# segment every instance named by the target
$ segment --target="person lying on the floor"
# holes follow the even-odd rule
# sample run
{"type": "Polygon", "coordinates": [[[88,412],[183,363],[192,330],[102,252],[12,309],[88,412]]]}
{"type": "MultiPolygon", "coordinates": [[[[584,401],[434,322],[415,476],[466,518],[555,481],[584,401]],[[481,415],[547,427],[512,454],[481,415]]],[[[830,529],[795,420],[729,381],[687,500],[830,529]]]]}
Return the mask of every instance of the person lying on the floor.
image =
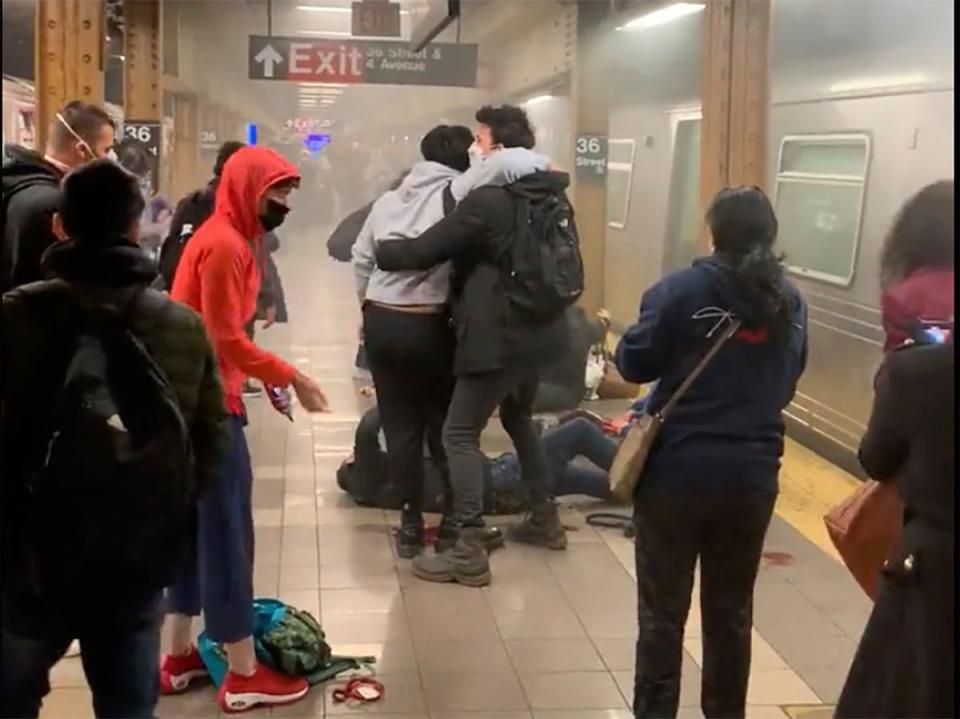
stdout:
{"type": "MultiPolygon", "coordinates": [[[[578,410],[563,417],[560,424],[544,431],[541,440],[553,477],[555,496],[584,495],[603,500],[610,498],[607,474],[628,419],[607,420],[589,412],[578,410]]],[[[354,455],[343,463],[337,473],[338,485],[360,505],[388,509],[400,509],[402,502],[402,491],[388,482],[386,468],[386,454],[377,408],[373,407],[363,416],[356,430],[354,455]]],[[[519,461],[512,451],[485,462],[484,483],[484,513],[491,515],[520,513],[530,508],[521,479],[519,461]]],[[[425,473],[424,512],[441,512],[444,480],[424,450],[425,473]]],[[[631,409],[630,416],[643,407],[639,403],[631,409]]]]}

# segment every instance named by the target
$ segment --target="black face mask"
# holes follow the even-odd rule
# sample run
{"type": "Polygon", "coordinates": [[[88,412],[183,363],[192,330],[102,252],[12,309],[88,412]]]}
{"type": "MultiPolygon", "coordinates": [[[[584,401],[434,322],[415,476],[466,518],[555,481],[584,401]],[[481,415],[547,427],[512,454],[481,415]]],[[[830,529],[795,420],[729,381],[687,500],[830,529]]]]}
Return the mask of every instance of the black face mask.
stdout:
{"type": "Polygon", "coordinates": [[[280,226],[285,220],[287,215],[290,211],[289,207],[272,199],[268,199],[265,212],[258,216],[259,221],[266,232],[270,232],[280,226]]]}

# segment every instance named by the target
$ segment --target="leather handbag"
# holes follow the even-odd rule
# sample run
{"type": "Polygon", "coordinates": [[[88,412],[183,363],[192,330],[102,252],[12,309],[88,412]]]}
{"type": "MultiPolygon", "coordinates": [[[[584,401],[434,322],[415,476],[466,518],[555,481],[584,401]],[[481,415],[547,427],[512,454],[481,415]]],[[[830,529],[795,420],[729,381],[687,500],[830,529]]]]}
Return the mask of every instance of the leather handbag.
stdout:
{"type": "Polygon", "coordinates": [[[664,421],[670,412],[728,339],[733,336],[740,326],[740,320],[733,320],[717,338],[703,357],[660,410],[653,413],[646,412],[628,430],[617,451],[608,474],[610,490],[614,499],[623,503],[629,502],[633,497],[649,453],[664,421]]]}
{"type": "Polygon", "coordinates": [[[825,515],[824,520],[829,535],[844,563],[858,583],[871,599],[875,600],[880,584],[881,574],[885,563],[894,553],[901,540],[904,508],[895,482],[879,482],[869,479],[849,497],[825,515]]]}

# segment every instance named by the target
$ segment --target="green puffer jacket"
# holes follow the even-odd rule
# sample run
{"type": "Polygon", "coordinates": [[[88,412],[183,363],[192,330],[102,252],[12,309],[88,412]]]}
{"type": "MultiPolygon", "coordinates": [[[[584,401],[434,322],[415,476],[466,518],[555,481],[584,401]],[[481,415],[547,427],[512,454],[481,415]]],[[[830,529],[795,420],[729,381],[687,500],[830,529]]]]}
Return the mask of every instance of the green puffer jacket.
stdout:
{"type": "MultiPolygon", "coordinates": [[[[24,286],[2,296],[2,395],[3,417],[0,426],[3,472],[0,494],[3,513],[3,592],[6,612],[10,595],[23,578],[17,517],[27,498],[27,478],[44,456],[57,394],[72,352],[74,333],[80,307],[67,293],[73,291],[87,301],[122,307],[157,275],[154,266],[137,246],[86,247],[70,242],[55,244],[45,255],[44,268],[53,279],[24,286]]],[[[154,295],[153,301],[132,303],[129,322],[174,388],[192,438],[199,490],[214,482],[227,443],[226,411],[217,363],[200,317],[190,309],[154,295]]]]}
{"type": "MultiPolygon", "coordinates": [[[[58,390],[60,376],[53,365],[68,361],[73,313],[78,310],[64,295],[72,289],[88,300],[116,307],[121,306],[156,276],[155,267],[139,248],[133,246],[92,248],[69,242],[55,245],[44,258],[44,268],[52,280],[22,287],[3,296],[4,379],[12,380],[10,408],[18,406],[34,416],[45,408],[37,402],[38,395],[58,390]],[[23,404],[17,401],[20,378],[27,380],[29,395],[23,404]]],[[[167,377],[175,391],[192,438],[199,486],[204,487],[213,481],[226,444],[226,413],[219,373],[212,346],[199,315],[184,305],[168,301],[159,313],[149,306],[157,303],[135,303],[130,314],[131,326],[167,377]]]]}

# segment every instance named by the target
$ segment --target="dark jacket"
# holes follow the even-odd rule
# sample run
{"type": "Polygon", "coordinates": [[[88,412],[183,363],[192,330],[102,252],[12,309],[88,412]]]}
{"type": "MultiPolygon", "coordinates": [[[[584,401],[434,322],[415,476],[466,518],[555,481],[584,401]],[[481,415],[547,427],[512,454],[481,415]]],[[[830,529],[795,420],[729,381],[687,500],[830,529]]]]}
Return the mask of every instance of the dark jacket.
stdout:
{"type": "Polygon", "coordinates": [[[374,203],[371,202],[350,214],[339,223],[327,241],[328,254],[334,259],[341,262],[350,262],[352,258],[352,249],[372,209],[374,203]]]}
{"type": "Polygon", "coordinates": [[[877,375],[874,406],[860,449],[860,460],[867,473],[878,481],[896,481],[905,509],[901,545],[887,563],[881,587],[837,707],[837,717],[956,717],[956,611],[955,598],[956,554],[956,367],[953,341],[943,345],[909,346],[890,353],[877,375]]]}
{"type": "MultiPolygon", "coordinates": [[[[352,262],[352,250],[376,200],[352,212],[337,225],[327,242],[328,254],[334,259],[341,262],[352,262]]],[[[396,190],[408,174],[410,170],[404,170],[390,186],[388,190],[396,190]]]]}
{"type": "Polygon", "coordinates": [[[521,363],[532,367],[541,366],[566,351],[567,339],[566,319],[562,316],[550,326],[531,321],[515,312],[506,294],[506,283],[509,276],[510,252],[516,234],[518,193],[534,198],[563,192],[569,183],[569,175],[558,172],[538,172],[527,176],[507,187],[485,186],[470,192],[452,213],[414,240],[380,241],[375,254],[380,269],[393,271],[426,269],[448,260],[452,260],[451,303],[457,338],[454,370],[457,375],[495,371],[521,363]]]}
{"type": "MultiPolygon", "coordinates": [[[[26,477],[43,457],[57,393],[73,349],[76,304],[65,299],[66,284],[92,300],[115,306],[155,278],[154,265],[137,246],[98,247],[65,242],[52,247],[44,257],[43,266],[55,279],[15,290],[3,296],[2,394],[3,418],[0,433],[2,440],[3,472],[2,486],[4,571],[3,586],[5,612],[13,606],[7,600],[18,595],[22,574],[20,530],[15,520],[26,499],[26,477]]],[[[216,360],[199,315],[183,305],[171,303],[160,317],[134,311],[130,324],[172,384],[191,433],[200,487],[209,486],[215,479],[226,441],[225,408],[216,360]]]]}
{"type": "Polygon", "coordinates": [[[739,293],[732,270],[720,255],[696,260],[691,267],[667,275],[643,295],[638,322],[626,331],[616,351],[616,365],[625,379],[639,384],[659,379],[650,401],[651,410],[659,409],[684,380],[731,317],[739,318],[744,326],[721,349],[665,421],[646,465],[643,481],[684,485],[715,483],[721,476],[775,490],[785,428],[781,412],[792,399],[807,359],[807,307],[796,289],[785,278],[782,283],[793,304],[793,324],[784,342],[776,343],[758,318],[757,310],[739,293]],[[724,472],[704,472],[704,467],[716,466],[722,461],[724,472]]]}
{"type": "Polygon", "coordinates": [[[603,341],[605,330],[598,318],[589,316],[581,306],[572,306],[565,313],[569,341],[567,350],[555,361],[545,366],[542,371],[533,410],[537,413],[564,411],[576,408],[583,399],[586,392],[586,366],[591,347],[603,341]]]}
{"type": "MultiPolygon", "coordinates": [[[[356,429],[353,457],[343,462],[337,472],[337,482],[340,489],[349,494],[358,505],[393,510],[403,509],[406,491],[388,479],[387,454],[380,441],[381,425],[378,409],[374,406],[364,414],[356,429]]],[[[514,455],[510,454],[494,460],[484,457],[484,514],[511,514],[529,509],[529,500],[526,495],[525,486],[520,480],[514,455]]],[[[423,511],[443,513],[444,479],[430,458],[426,455],[423,460],[424,478],[423,511]]]]}
{"type": "Polygon", "coordinates": [[[60,183],[63,177],[61,170],[45,160],[40,154],[19,146],[8,146],[2,169],[3,196],[10,199],[6,206],[3,220],[2,291],[5,292],[17,286],[43,279],[40,268],[41,256],[56,240],[52,227],[53,214],[59,209],[60,195],[60,183]]]}

